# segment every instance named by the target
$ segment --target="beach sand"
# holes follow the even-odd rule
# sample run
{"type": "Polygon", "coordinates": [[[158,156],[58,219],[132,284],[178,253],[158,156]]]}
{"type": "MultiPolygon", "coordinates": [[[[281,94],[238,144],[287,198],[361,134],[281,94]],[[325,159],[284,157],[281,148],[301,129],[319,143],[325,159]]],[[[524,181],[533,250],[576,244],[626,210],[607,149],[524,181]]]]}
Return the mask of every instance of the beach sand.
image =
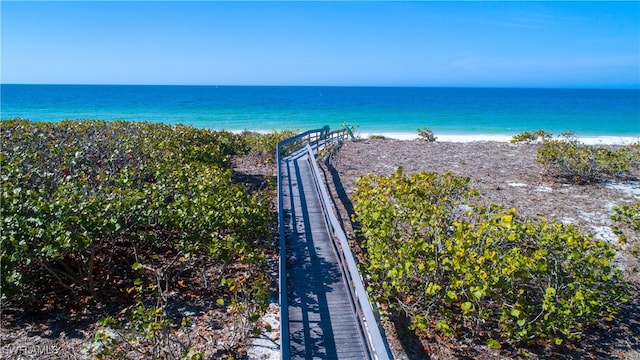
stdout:
{"type": "MultiPolygon", "coordinates": [[[[480,142],[501,142],[508,143],[512,139],[513,135],[491,134],[434,134],[439,142],[452,142],[457,143],[480,142]]],[[[589,145],[626,145],[640,142],[640,135],[635,137],[631,136],[577,136],[577,139],[584,144],[589,145]]],[[[419,139],[419,135],[410,133],[382,133],[378,134],[370,133],[358,133],[357,136],[362,139],[368,139],[371,137],[380,136],[395,140],[415,140],[419,139]]]]}

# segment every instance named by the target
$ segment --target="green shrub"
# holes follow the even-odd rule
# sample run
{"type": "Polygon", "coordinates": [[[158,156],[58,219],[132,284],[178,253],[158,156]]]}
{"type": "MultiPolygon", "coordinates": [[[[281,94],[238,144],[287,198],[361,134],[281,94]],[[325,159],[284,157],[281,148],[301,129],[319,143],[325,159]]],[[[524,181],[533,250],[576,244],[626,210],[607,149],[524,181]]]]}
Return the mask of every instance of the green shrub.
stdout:
{"type": "Polygon", "coordinates": [[[2,149],[0,153],[2,184],[1,262],[3,300],[9,297],[36,298],[47,292],[40,291],[54,282],[74,292],[85,292],[97,297],[99,290],[110,288],[117,272],[129,267],[142,252],[169,251],[184,255],[209,255],[224,263],[238,260],[263,266],[264,261],[259,242],[269,233],[270,202],[259,194],[250,195],[244,186],[231,184],[230,158],[243,147],[237,135],[183,126],[173,127],[159,124],[94,121],[67,121],[59,123],[34,123],[22,120],[2,121],[2,149]],[[133,249],[121,258],[114,252],[121,247],[133,249]]]}
{"type": "Polygon", "coordinates": [[[275,164],[276,160],[276,149],[278,142],[297,135],[298,131],[283,130],[281,131],[271,131],[273,132],[263,134],[259,133],[245,131],[243,134],[243,139],[245,146],[248,155],[256,158],[260,161],[270,164],[275,164]]]}
{"type": "Polygon", "coordinates": [[[389,140],[391,139],[383,135],[379,135],[371,134],[373,135],[369,135],[368,138],[374,140],[389,140]]]}
{"type": "Polygon", "coordinates": [[[624,244],[630,247],[630,252],[635,258],[640,258],[640,203],[635,203],[631,205],[625,205],[613,207],[614,213],[611,218],[619,224],[612,230],[619,236],[620,243],[624,244]]]}
{"type": "Polygon", "coordinates": [[[584,145],[569,133],[563,139],[545,139],[542,146],[537,149],[536,160],[545,166],[548,174],[574,183],[590,183],[599,181],[626,173],[638,160],[638,152],[635,146],[621,146],[617,150],[613,148],[584,145]]]}
{"type": "Polygon", "coordinates": [[[510,141],[510,143],[514,144],[519,143],[528,143],[528,144],[551,139],[552,134],[548,133],[543,130],[538,130],[532,133],[527,131],[514,135],[510,141]]]}
{"type": "Polygon", "coordinates": [[[404,176],[401,169],[389,177],[370,175],[359,178],[354,196],[356,219],[361,226],[368,289],[375,300],[397,311],[405,311],[411,320],[411,326],[419,332],[437,329],[450,336],[469,330],[476,340],[495,346],[503,342],[522,345],[542,340],[558,345],[567,340],[579,338],[586,325],[600,321],[613,319],[627,291],[619,271],[612,266],[615,250],[606,243],[580,234],[577,229],[561,224],[520,218],[514,209],[505,210],[495,205],[483,206],[476,199],[477,192],[468,186],[469,180],[451,174],[419,173],[404,176]]]}
{"type": "Polygon", "coordinates": [[[417,130],[418,132],[419,139],[428,142],[434,142],[438,139],[437,138],[434,134],[432,129],[425,126],[417,130]]]}

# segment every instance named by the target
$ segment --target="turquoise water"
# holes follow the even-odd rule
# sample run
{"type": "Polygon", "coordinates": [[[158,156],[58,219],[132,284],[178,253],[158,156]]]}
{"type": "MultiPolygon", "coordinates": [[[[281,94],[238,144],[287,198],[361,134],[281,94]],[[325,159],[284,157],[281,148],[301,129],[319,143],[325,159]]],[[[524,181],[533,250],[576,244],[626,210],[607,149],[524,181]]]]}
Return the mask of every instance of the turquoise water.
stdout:
{"type": "Polygon", "coordinates": [[[640,136],[640,90],[590,89],[458,88],[333,87],[205,86],[69,85],[18,85],[2,84],[1,89],[1,118],[27,118],[33,121],[58,121],[66,119],[90,119],[144,121],[191,125],[215,129],[266,131],[276,129],[291,129],[306,130],[328,125],[335,129],[346,123],[356,126],[363,133],[394,133],[417,134],[417,128],[430,127],[436,134],[493,135],[508,135],[541,129],[557,134],[567,131],[586,136],[640,136]]]}

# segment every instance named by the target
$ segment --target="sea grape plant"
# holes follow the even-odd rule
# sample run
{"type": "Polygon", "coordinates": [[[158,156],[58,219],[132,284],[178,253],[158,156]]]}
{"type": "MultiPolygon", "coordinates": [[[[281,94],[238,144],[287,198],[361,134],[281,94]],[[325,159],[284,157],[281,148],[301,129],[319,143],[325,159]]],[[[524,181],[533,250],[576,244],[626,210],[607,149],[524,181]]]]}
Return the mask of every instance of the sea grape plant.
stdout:
{"type": "Polygon", "coordinates": [[[478,192],[469,186],[469,180],[449,173],[441,174],[424,172],[405,175],[401,168],[391,176],[368,175],[359,178],[354,194],[355,218],[361,225],[360,234],[363,238],[364,265],[369,291],[376,301],[395,311],[404,311],[411,320],[411,326],[421,334],[436,329],[448,335],[460,334],[466,331],[493,347],[505,343],[525,345],[539,340],[559,345],[568,340],[578,339],[587,324],[614,319],[627,293],[627,287],[613,263],[615,252],[611,245],[582,234],[575,227],[537,219],[524,219],[513,209],[504,209],[494,204],[487,205],[478,200],[478,192]]]}
{"type": "Polygon", "coordinates": [[[262,162],[269,164],[275,164],[276,160],[276,150],[278,142],[297,135],[299,131],[295,130],[283,130],[279,131],[274,131],[264,134],[247,131],[243,132],[241,139],[244,143],[245,148],[249,156],[262,162]]]}
{"type": "MultiPolygon", "coordinates": [[[[229,348],[237,348],[266,307],[270,278],[267,273],[266,252],[270,250],[270,232],[273,226],[271,197],[269,191],[250,191],[245,185],[233,182],[231,163],[232,156],[248,154],[257,145],[243,135],[184,126],[116,121],[65,121],[57,123],[38,123],[20,119],[2,121],[0,161],[2,219],[0,225],[1,302],[27,307],[50,301],[51,293],[74,304],[78,299],[94,299],[105,302],[120,301],[127,296],[135,298],[135,304],[126,306],[118,315],[104,318],[89,351],[95,357],[127,357],[129,349],[150,358],[202,358],[203,354],[181,344],[175,354],[175,331],[188,332],[190,319],[175,313],[171,297],[180,296],[179,275],[195,271],[203,277],[202,294],[188,294],[199,297],[233,314],[238,325],[229,348]]],[[[258,134],[250,138],[267,144],[273,135],[265,140],[258,134]]]]}
{"type": "Polygon", "coordinates": [[[637,166],[640,159],[639,145],[632,145],[613,147],[586,145],[582,143],[571,133],[566,133],[560,138],[544,137],[542,145],[537,150],[536,160],[546,167],[546,172],[553,176],[570,182],[583,184],[596,182],[622,175],[628,172],[632,166],[637,166]]]}
{"type": "Polygon", "coordinates": [[[434,142],[438,139],[437,138],[434,134],[433,130],[430,128],[425,126],[423,127],[418,129],[418,135],[420,140],[428,142],[434,142]]]}
{"type": "Polygon", "coordinates": [[[171,126],[159,124],[97,121],[66,121],[58,123],[36,123],[18,119],[2,122],[2,149],[0,153],[2,184],[2,229],[1,239],[2,295],[36,296],[38,288],[54,282],[74,292],[83,291],[95,296],[97,291],[108,287],[117,269],[132,266],[134,251],[127,252],[125,258],[131,263],[119,264],[124,260],[115,255],[118,249],[172,249],[179,254],[209,254],[224,263],[237,260],[259,263],[263,257],[258,244],[269,232],[270,200],[258,194],[252,195],[241,184],[231,184],[230,158],[240,149],[237,135],[183,126],[171,126]]]}
{"type": "Polygon", "coordinates": [[[528,144],[535,143],[542,141],[546,141],[552,139],[552,134],[547,132],[543,130],[536,130],[538,131],[531,132],[527,131],[514,135],[510,141],[513,144],[524,143],[528,144]]]}
{"type": "Polygon", "coordinates": [[[640,258],[640,201],[632,204],[626,204],[619,206],[615,206],[613,209],[614,213],[610,218],[615,221],[617,225],[612,229],[619,237],[619,242],[629,247],[630,252],[635,258],[640,258]]]}

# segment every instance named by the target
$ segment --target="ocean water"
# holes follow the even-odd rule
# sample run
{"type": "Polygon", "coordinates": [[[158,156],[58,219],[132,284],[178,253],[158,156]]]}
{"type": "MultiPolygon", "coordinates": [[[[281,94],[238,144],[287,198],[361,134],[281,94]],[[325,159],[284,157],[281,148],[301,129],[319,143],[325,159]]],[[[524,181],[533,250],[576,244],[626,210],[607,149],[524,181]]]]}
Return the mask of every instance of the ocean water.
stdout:
{"type": "Polygon", "coordinates": [[[496,88],[329,87],[213,86],[91,85],[23,85],[1,84],[1,119],[21,117],[36,121],[58,121],[68,119],[89,119],[143,121],[193,125],[197,127],[238,131],[244,130],[261,131],[284,129],[308,130],[328,125],[334,130],[345,124],[354,125],[359,132],[369,134],[384,134],[417,135],[417,128],[430,127],[436,135],[512,135],[525,131],[543,130],[556,134],[570,131],[582,136],[640,137],[640,89],[544,89],[496,88]]]}

